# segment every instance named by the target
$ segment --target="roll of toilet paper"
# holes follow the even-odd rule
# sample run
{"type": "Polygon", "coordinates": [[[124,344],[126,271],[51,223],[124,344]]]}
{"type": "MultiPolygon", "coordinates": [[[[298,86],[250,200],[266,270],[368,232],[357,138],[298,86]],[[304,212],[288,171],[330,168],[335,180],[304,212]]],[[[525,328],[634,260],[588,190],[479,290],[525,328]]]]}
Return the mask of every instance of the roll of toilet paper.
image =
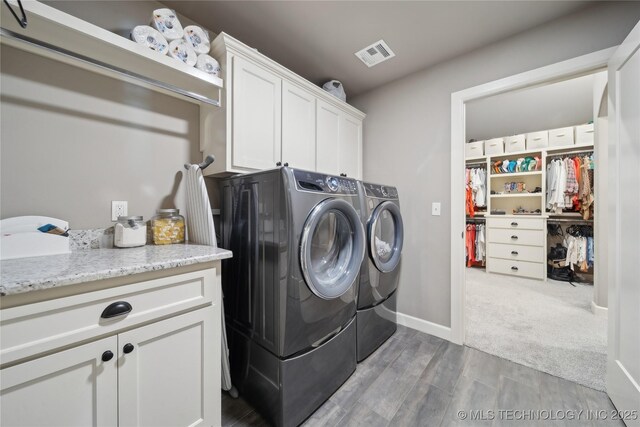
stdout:
{"type": "Polygon", "coordinates": [[[221,69],[219,64],[217,60],[210,56],[206,54],[198,55],[196,66],[196,68],[203,71],[216,76],[219,77],[221,69]]]}
{"type": "Polygon", "coordinates": [[[169,44],[159,31],[149,26],[142,25],[140,26],[136,26],[131,32],[131,39],[136,42],[162,54],[166,54],[169,48],[169,44]]]}
{"type": "Polygon", "coordinates": [[[169,55],[185,63],[190,66],[194,66],[197,61],[197,55],[191,46],[183,39],[174,40],[169,43],[169,55]]]}
{"type": "Polygon", "coordinates": [[[169,41],[180,39],[184,36],[184,31],[174,11],[167,8],[154,10],[151,22],[151,26],[157,30],[169,41]]]}
{"type": "Polygon", "coordinates": [[[193,48],[197,54],[207,54],[210,49],[210,43],[208,35],[202,28],[194,25],[191,25],[184,28],[184,38],[193,48]]]}

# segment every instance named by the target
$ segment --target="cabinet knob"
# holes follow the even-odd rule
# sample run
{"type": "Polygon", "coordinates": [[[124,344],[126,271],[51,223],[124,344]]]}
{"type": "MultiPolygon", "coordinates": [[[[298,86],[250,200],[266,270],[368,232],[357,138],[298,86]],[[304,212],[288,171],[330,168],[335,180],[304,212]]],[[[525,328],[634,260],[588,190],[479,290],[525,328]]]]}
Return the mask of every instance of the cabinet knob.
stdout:
{"type": "Polygon", "coordinates": [[[518,267],[514,266],[513,267],[512,265],[511,270],[516,271],[518,271],[518,267]]]}
{"type": "Polygon", "coordinates": [[[518,255],[518,252],[516,251],[512,251],[511,254],[514,255],[518,255]]]}
{"type": "Polygon", "coordinates": [[[290,166],[289,165],[288,162],[285,162],[284,165],[286,167],[290,166]]]}
{"type": "Polygon", "coordinates": [[[123,348],[123,352],[126,354],[131,353],[134,349],[134,345],[130,343],[126,343],[123,348]]]}
{"type": "Polygon", "coordinates": [[[112,351],[107,350],[102,354],[101,359],[102,361],[106,362],[112,359],[114,355],[112,351]]]}
{"type": "Polygon", "coordinates": [[[106,319],[124,315],[132,311],[132,306],[128,302],[124,301],[119,301],[111,304],[105,308],[101,315],[102,318],[106,319]]]}
{"type": "Polygon", "coordinates": [[[517,222],[513,222],[512,221],[511,226],[516,227],[518,226],[518,223],[517,222]]]}
{"type": "Polygon", "coordinates": [[[516,240],[518,239],[518,236],[517,235],[513,235],[512,234],[511,239],[516,240]]]}
{"type": "Polygon", "coordinates": [[[340,173],[340,176],[343,177],[347,177],[347,174],[345,173],[340,173]]]}
{"type": "Polygon", "coordinates": [[[277,163],[276,161],[276,166],[282,166],[282,162],[278,161],[277,163]]]}

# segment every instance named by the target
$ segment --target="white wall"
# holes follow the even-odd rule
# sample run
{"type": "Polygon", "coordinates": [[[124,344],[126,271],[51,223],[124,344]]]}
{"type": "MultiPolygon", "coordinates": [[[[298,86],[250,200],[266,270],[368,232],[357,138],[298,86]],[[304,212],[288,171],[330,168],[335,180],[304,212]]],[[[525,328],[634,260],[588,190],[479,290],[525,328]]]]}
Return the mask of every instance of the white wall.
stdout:
{"type": "MultiPolygon", "coordinates": [[[[73,229],[110,227],[110,200],[128,200],[129,213],[151,217],[157,208],[168,207],[185,208],[184,195],[180,185],[184,162],[201,162],[202,156],[198,149],[199,137],[199,111],[196,105],[48,59],[4,46],[1,51],[0,88],[2,96],[0,106],[0,141],[1,159],[0,218],[24,215],[46,215],[68,220],[73,229]]],[[[163,6],[154,1],[134,2],[54,1],[50,5],[110,30],[126,35],[132,26],[147,23],[153,9],[163,6]]]]}
{"type": "Polygon", "coordinates": [[[466,140],[472,139],[481,140],[586,123],[593,119],[593,96],[594,76],[592,74],[547,85],[523,89],[472,101],[466,104],[466,140]]]}
{"type": "Polygon", "coordinates": [[[592,52],[619,44],[640,18],[640,2],[618,2],[614,3],[599,3],[585,10],[409,76],[353,99],[353,105],[367,113],[364,132],[364,179],[398,186],[406,232],[398,301],[398,311],[423,320],[446,326],[450,326],[450,134],[450,97],[453,92],[592,52]],[[431,202],[442,201],[442,216],[430,216],[431,202]]]}

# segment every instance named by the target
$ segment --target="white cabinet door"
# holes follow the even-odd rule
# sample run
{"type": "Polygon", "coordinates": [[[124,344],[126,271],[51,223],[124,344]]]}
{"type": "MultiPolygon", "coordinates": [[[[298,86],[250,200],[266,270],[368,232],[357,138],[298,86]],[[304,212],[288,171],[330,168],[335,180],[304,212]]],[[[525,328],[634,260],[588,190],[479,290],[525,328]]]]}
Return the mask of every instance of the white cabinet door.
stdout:
{"type": "Polygon", "coordinates": [[[1,426],[63,426],[67,427],[108,426],[117,426],[117,338],[113,336],[0,370],[1,395],[0,400],[1,426]],[[109,361],[102,361],[102,354],[109,350],[114,354],[109,361]]]}
{"type": "Polygon", "coordinates": [[[316,170],[316,97],[307,91],[286,81],[282,83],[282,163],[288,163],[291,167],[313,171],[316,170]]]}
{"type": "Polygon", "coordinates": [[[214,345],[215,335],[213,317],[215,312],[211,306],[122,333],[118,335],[118,353],[119,357],[118,384],[119,426],[177,427],[220,424],[220,419],[215,419],[216,403],[220,401],[220,391],[216,384],[213,364],[220,365],[219,346],[214,345]]]}
{"type": "MultiPolygon", "coordinates": [[[[609,63],[608,81],[609,107],[609,166],[608,189],[612,192],[608,196],[610,201],[608,226],[609,294],[607,392],[619,411],[633,411],[640,414],[640,328],[640,292],[638,255],[640,251],[640,228],[637,217],[640,207],[640,191],[637,186],[640,175],[638,164],[640,160],[640,61],[640,23],[638,23],[614,54],[609,63]]],[[[627,427],[640,426],[640,417],[629,416],[627,412],[622,412],[627,414],[625,420],[627,427]]]]}
{"type": "Polygon", "coordinates": [[[325,102],[317,99],[317,117],[316,124],[317,128],[316,157],[316,170],[321,173],[339,175],[340,171],[338,161],[340,141],[340,134],[341,112],[336,108],[325,102]]]}
{"type": "Polygon", "coordinates": [[[362,121],[347,115],[343,113],[340,120],[339,156],[338,157],[339,172],[345,174],[349,177],[359,179],[362,177],[361,164],[362,153],[361,152],[362,130],[362,121]]]}
{"type": "Polygon", "coordinates": [[[233,146],[232,162],[234,168],[249,169],[261,169],[272,168],[281,158],[281,78],[250,62],[238,57],[233,57],[233,64],[232,135],[233,146]]]}

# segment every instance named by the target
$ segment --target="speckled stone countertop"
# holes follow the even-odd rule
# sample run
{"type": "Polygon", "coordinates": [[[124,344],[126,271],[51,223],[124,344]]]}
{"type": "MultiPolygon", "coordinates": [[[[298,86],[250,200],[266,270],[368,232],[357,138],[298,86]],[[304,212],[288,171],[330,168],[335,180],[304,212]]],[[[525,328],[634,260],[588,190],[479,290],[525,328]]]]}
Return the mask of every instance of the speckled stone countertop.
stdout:
{"type": "Polygon", "coordinates": [[[137,248],[117,249],[93,249],[73,252],[68,254],[15,259],[0,261],[0,296],[16,294],[117,277],[190,265],[224,259],[233,257],[231,251],[209,246],[185,244],[158,246],[149,245],[137,248]]]}

